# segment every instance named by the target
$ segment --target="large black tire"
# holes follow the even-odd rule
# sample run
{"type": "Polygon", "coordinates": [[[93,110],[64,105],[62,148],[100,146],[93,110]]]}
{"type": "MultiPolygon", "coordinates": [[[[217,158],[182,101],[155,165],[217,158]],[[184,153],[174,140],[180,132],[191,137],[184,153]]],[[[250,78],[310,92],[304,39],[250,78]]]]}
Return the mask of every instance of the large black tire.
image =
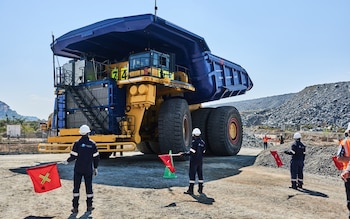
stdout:
{"type": "Polygon", "coordinates": [[[148,144],[149,144],[151,149],[152,149],[153,153],[158,154],[160,154],[161,153],[160,148],[159,142],[151,141],[149,141],[148,144]]]}
{"type": "Polygon", "coordinates": [[[208,119],[207,134],[208,141],[212,152],[217,155],[225,156],[229,156],[236,155],[240,151],[242,143],[243,135],[243,131],[241,117],[238,111],[235,107],[225,106],[214,109],[210,114],[208,119]]]}
{"type": "Polygon", "coordinates": [[[189,151],[192,139],[192,126],[191,115],[188,106],[187,101],[183,99],[177,98],[175,99],[170,99],[162,103],[159,113],[158,124],[159,142],[160,148],[160,152],[163,154],[169,153],[170,149],[174,155],[174,153],[189,151]]]}
{"type": "Polygon", "coordinates": [[[143,141],[141,142],[136,146],[139,151],[145,154],[152,154],[154,153],[150,145],[147,141],[143,141]]]}
{"type": "Polygon", "coordinates": [[[99,153],[100,155],[100,159],[108,159],[112,154],[112,152],[103,152],[99,153]]]}
{"type": "Polygon", "coordinates": [[[193,110],[191,114],[192,120],[192,127],[195,128],[199,128],[201,131],[201,137],[204,141],[206,144],[206,154],[211,155],[209,154],[213,154],[210,148],[210,146],[208,140],[207,127],[207,123],[209,115],[214,108],[201,108],[194,111],[193,110]]]}

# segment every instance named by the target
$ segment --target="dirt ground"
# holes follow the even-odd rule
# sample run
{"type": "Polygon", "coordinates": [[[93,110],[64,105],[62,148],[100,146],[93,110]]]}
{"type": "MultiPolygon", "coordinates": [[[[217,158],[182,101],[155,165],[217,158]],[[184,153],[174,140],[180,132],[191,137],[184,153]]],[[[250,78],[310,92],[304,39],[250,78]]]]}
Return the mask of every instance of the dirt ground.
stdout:
{"type": "Polygon", "coordinates": [[[243,147],[238,155],[231,157],[205,157],[204,164],[204,173],[205,181],[204,194],[200,195],[196,192],[193,197],[182,193],[187,190],[188,180],[188,162],[175,161],[175,178],[163,178],[164,166],[157,156],[143,155],[136,153],[124,153],[123,157],[118,155],[107,160],[102,160],[99,169],[99,174],[93,181],[95,210],[90,214],[86,212],[84,185],[82,185],[79,212],[75,217],[70,214],[71,207],[73,180],[73,164],[65,165],[59,164],[58,168],[61,179],[62,187],[55,190],[39,194],[34,192],[29,176],[25,172],[26,168],[48,163],[65,160],[69,154],[35,154],[1,153],[0,158],[0,174],[1,178],[0,197],[0,218],[89,218],[106,219],[113,218],[243,218],[247,219],[272,218],[328,218],[347,218],[347,212],[344,185],[338,176],[334,176],[306,173],[304,190],[297,191],[289,188],[290,182],[290,175],[287,167],[279,168],[275,167],[273,157],[259,148],[243,147]],[[255,164],[257,157],[261,160],[269,160],[270,165],[255,164]],[[267,157],[260,158],[263,154],[267,157]]]}

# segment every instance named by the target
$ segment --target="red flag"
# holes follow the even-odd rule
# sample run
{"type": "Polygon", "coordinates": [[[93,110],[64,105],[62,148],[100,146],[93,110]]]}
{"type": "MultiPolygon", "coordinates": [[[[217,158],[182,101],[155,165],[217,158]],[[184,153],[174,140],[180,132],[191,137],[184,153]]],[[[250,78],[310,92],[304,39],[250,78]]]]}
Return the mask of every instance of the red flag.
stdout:
{"type": "Polygon", "coordinates": [[[338,170],[343,170],[343,163],[339,161],[338,162],[337,156],[333,156],[332,159],[334,163],[338,170]]]}
{"type": "Polygon", "coordinates": [[[38,193],[42,193],[45,192],[61,187],[60,177],[58,172],[56,163],[52,163],[52,164],[37,166],[38,167],[27,168],[26,170],[32,181],[34,187],[34,191],[38,193]]]}
{"type": "Polygon", "coordinates": [[[278,167],[281,167],[283,164],[277,152],[278,151],[270,151],[270,152],[274,158],[278,167]]]}
{"type": "Polygon", "coordinates": [[[158,155],[159,157],[163,162],[166,166],[167,167],[168,167],[171,172],[174,173],[175,171],[175,169],[172,162],[171,155],[169,154],[166,154],[162,155],[158,155]]]}

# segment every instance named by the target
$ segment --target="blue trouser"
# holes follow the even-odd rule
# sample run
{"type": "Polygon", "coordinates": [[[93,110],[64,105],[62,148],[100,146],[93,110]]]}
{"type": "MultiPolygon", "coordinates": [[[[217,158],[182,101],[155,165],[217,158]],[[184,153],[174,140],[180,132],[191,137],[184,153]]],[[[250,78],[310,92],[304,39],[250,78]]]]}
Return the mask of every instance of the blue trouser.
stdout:
{"type": "Polygon", "coordinates": [[[76,208],[78,207],[79,203],[79,192],[82,179],[84,177],[85,186],[86,190],[87,198],[86,203],[87,201],[87,206],[90,207],[92,206],[93,191],[92,188],[92,172],[90,173],[80,173],[75,171],[74,174],[74,179],[73,198],[73,207],[76,208]]]}
{"type": "Polygon", "coordinates": [[[292,185],[297,183],[301,185],[303,184],[303,175],[304,161],[302,160],[294,160],[292,159],[290,163],[290,167],[291,179],[292,185]]]}
{"type": "Polygon", "coordinates": [[[203,182],[203,176],[202,165],[202,161],[191,161],[190,163],[190,167],[189,174],[190,182],[192,181],[194,183],[196,175],[197,173],[198,177],[198,182],[203,182]]]}

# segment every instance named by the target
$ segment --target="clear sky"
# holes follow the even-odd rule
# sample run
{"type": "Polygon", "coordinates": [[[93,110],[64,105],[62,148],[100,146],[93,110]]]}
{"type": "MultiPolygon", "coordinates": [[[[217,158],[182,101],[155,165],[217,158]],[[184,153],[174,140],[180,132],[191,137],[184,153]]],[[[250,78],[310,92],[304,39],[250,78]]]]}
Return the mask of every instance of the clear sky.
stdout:
{"type": "MultiPolygon", "coordinates": [[[[242,96],[230,98],[230,101],[236,101],[297,92],[310,85],[346,81],[350,81],[350,0],[344,0],[240,0],[157,0],[158,16],[205,38],[212,53],[241,65],[247,70],[254,84],[253,89],[242,96]]],[[[19,0],[0,0],[0,25],[1,29],[0,40],[1,55],[0,62],[0,99],[21,115],[36,116],[41,119],[46,119],[53,110],[54,96],[52,54],[50,47],[52,33],[56,38],[70,31],[104,19],[150,13],[154,13],[154,0],[98,0],[73,1],[69,0],[52,1],[34,0],[27,1],[19,0]]]]}

